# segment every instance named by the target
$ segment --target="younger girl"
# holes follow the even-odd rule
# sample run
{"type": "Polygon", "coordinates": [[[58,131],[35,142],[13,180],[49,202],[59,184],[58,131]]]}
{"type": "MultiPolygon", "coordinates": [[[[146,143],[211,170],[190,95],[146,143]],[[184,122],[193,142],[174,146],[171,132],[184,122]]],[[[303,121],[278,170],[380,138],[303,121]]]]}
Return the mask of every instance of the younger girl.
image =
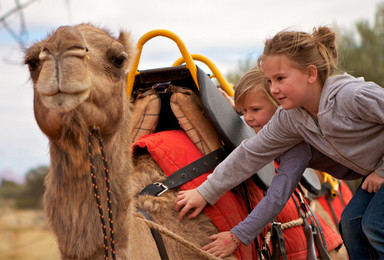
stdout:
{"type": "MultiPolygon", "coordinates": [[[[375,257],[384,258],[384,190],[382,186],[384,179],[384,89],[377,85],[349,75],[334,75],[337,63],[337,51],[335,41],[335,33],[326,27],[319,27],[312,35],[302,32],[281,32],[266,42],[263,55],[259,59],[259,63],[269,84],[270,92],[281,105],[268,123],[258,134],[242,143],[222,162],[202,185],[214,193],[220,192],[228,186],[225,180],[233,179],[233,175],[244,174],[250,176],[276,157],[293,146],[305,140],[321,152],[365,177],[361,186],[343,212],[341,220],[341,230],[350,258],[371,259],[375,257]]],[[[192,194],[181,203],[187,211],[205,203],[199,192],[192,194]]],[[[335,177],[343,179],[352,179],[359,176],[347,174],[337,174],[327,171],[335,177]]],[[[249,230],[250,234],[258,230],[249,230]]]]}

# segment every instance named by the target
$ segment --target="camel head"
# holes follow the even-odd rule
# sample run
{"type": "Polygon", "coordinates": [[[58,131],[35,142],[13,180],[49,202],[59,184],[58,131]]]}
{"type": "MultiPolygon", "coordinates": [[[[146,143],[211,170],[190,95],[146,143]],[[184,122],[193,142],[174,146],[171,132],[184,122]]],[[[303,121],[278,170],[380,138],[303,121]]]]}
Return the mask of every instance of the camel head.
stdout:
{"type": "Polygon", "coordinates": [[[41,129],[51,141],[68,135],[68,129],[78,127],[84,129],[88,129],[94,125],[99,126],[104,136],[112,133],[113,129],[116,129],[127,109],[125,89],[126,76],[129,65],[129,61],[133,59],[134,50],[129,33],[121,32],[117,40],[107,32],[88,24],[81,24],[76,26],[63,26],[59,28],[45,39],[33,45],[26,51],[25,62],[28,65],[34,89],[34,110],[37,123],[41,129]]]}

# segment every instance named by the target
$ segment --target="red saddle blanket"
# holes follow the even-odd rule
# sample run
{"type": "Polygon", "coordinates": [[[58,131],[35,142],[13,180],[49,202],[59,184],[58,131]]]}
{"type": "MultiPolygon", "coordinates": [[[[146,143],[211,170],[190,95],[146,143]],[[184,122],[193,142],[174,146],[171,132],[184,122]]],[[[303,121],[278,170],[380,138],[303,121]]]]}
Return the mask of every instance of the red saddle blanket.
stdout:
{"type": "MultiPolygon", "coordinates": [[[[193,143],[183,130],[170,130],[142,136],[133,145],[133,150],[140,148],[146,148],[167,176],[173,173],[203,156],[199,149],[193,143]]],[[[209,205],[204,208],[204,213],[208,216],[221,232],[228,231],[235,226],[241,221],[247,217],[248,213],[246,204],[241,195],[231,191],[229,191],[213,205],[209,205]]],[[[307,245],[302,226],[284,230],[284,235],[286,239],[287,257],[293,259],[305,258],[307,245]]],[[[335,232],[323,221],[321,222],[329,251],[334,249],[342,243],[340,236],[335,232]]],[[[247,247],[241,244],[233,254],[238,259],[259,259],[255,247],[253,243],[247,247]]],[[[285,222],[299,218],[298,213],[293,201],[289,201],[287,205],[279,215],[277,221],[285,222]]],[[[250,189],[250,199],[255,205],[263,198],[263,192],[251,181],[249,181],[250,189]]],[[[195,188],[205,181],[207,177],[211,172],[208,172],[181,186],[180,190],[187,190],[195,188]]]]}

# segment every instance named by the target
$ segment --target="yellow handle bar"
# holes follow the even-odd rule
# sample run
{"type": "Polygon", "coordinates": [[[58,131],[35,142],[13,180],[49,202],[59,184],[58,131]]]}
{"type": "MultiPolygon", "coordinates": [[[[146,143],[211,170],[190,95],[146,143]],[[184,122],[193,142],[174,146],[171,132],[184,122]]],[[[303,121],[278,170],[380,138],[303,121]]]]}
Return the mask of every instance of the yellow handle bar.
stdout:
{"type": "Polygon", "coordinates": [[[134,60],[131,68],[128,74],[127,83],[127,93],[129,97],[131,95],[136,75],[141,74],[137,70],[143,46],[147,41],[155,37],[160,36],[166,37],[174,41],[177,45],[185,61],[186,66],[189,70],[192,77],[198,89],[199,87],[197,77],[197,70],[192,58],[181,39],[174,33],[170,31],[162,29],[156,29],[158,30],[153,30],[143,35],[139,40],[136,46],[137,48],[137,53],[134,60]]]}
{"type": "Polygon", "coordinates": [[[332,199],[336,198],[338,190],[339,190],[339,184],[338,180],[333,177],[330,175],[324,172],[320,172],[322,173],[324,182],[328,182],[331,186],[332,187],[331,194],[330,194],[332,199]]]}
{"type": "MultiPolygon", "coordinates": [[[[221,73],[212,61],[206,57],[202,55],[198,54],[191,54],[192,58],[196,60],[200,61],[207,65],[213,74],[212,74],[211,78],[215,77],[226,92],[229,96],[233,97],[234,93],[233,85],[228,83],[221,73]]],[[[173,65],[173,66],[177,66],[183,64],[184,62],[184,57],[181,57],[175,61],[173,65]]]]}

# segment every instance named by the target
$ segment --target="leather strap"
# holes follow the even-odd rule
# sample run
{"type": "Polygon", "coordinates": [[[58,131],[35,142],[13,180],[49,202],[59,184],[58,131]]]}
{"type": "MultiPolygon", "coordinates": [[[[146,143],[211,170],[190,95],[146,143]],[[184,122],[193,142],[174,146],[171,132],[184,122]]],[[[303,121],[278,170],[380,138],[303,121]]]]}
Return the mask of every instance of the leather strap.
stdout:
{"type": "Polygon", "coordinates": [[[163,181],[151,184],[147,186],[139,193],[135,196],[150,195],[159,196],[163,193],[169,189],[175,188],[180,186],[192,180],[209,171],[218,165],[227,155],[226,147],[224,145],[218,149],[206,155],[186,166],[182,168],[175,172],[163,181]]]}
{"type": "Polygon", "coordinates": [[[324,236],[320,222],[317,217],[317,216],[313,211],[309,205],[304,200],[304,202],[311,213],[311,217],[315,220],[317,229],[316,227],[316,230],[314,224],[312,228],[317,232],[314,232],[314,236],[315,235],[319,236],[319,240],[321,243],[316,244],[318,250],[321,251],[325,252],[326,256],[323,256],[324,259],[330,259],[330,257],[328,254],[325,237],[324,236]]]}
{"type": "Polygon", "coordinates": [[[304,223],[303,227],[305,236],[306,236],[307,242],[307,259],[310,260],[315,260],[317,259],[316,254],[314,241],[313,236],[312,229],[307,220],[305,215],[306,211],[307,211],[305,207],[304,200],[301,195],[298,192],[294,191],[295,196],[300,200],[300,207],[293,194],[291,197],[298,211],[302,218],[304,223]]]}
{"type": "Polygon", "coordinates": [[[154,94],[163,93],[179,93],[190,94],[190,92],[189,88],[178,86],[173,85],[169,82],[162,82],[160,83],[154,84],[153,86],[148,88],[142,89],[138,89],[135,94],[138,95],[136,99],[140,99],[145,97],[145,96],[154,94]]]}
{"type": "Polygon", "coordinates": [[[333,206],[332,201],[333,201],[331,197],[329,196],[326,197],[327,203],[331,211],[333,220],[335,225],[337,227],[339,234],[340,232],[338,228],[338,220],[333,206]]]}
{"type": "Polygon", "coordinates": [[[272,255],[272,259],[280,259],[280,255],[283,260],[287,259],[286,249],[285,244],[285,240],[283,232],[281,227],[281,223],[273,221],[271,224],[271,233],[272,231],[271,239],[273,247],[272,255]]]}
{"type": "MultiPolygon", "coordinates": [[[[160,233],[156,230],[152,228],[150,228],[152,235],[155,241],[158,248],[159,253],[162,260],[168,260],[169,258],[165,247],[164,242],[162,238],[160,233]]],[[[150,215],[150,214],[145,211],[141,209],[137,209],[138,212],[142,213],[144,217],[148,220],[153,222],[154,220],[150,215]]]]}
{"type": "MultiPolygon", "coordinates": [[[[308,242],[308,250],[309,248],[309,242],[311,242],[311,248],[313,244],[314,244],[318,250],[320,259],[330,259],[330,257],[328,253],[325,239],[320,223],[315,213],[305,200],[302,197],[300,193],[298,193],[295,189],[294,193],[296,196],[300,201],[301,206],[300,208],[295,200],[294,199],[295,204],[299,211],[302,216],[304,216],[303,215],[299,209],[301,208],[305,213],[308,209],[309,210],[311,214],[309,217],[311,221],[312,225],[308,226],[311,227],[311,238],[307,237],[306,225],[308,225],[308,223],[304,217],[303,219],[305,223],[305,227],[304,227],[308,242]],[[312,224],[312,220],[313,218],[316,223],[316,225],[312,224]]],[[[309,250],[308,253],[309,255],[309,250]]]]}
{"type": "Polygon", "coordinates": [[[313,231],[314,237],[316,248],[317,248],[319,253],[319,257],[320,259],[329,260],[331,259],[329,255],[325,246],[323,245],[326,245],[322,243],[319,230],[319,227],[315,226],[312,227],[313,231]]]}
{"type": "MultiPolygon", "coordinates": [[[[240,189],[240,193],[242,198],[245,202],[247,207],[248,213],[249,214],[251,213],[254,207],[251,202],[250,199],[249,189],[247,181],[248,180],[244,181],[239,185],[240,189]]],[[[259,258],[262,259],[262,251],[259,244],[258,239],[258,237],[257,236],[254,240],[255,248],[259,255],[259,258]]]]}

